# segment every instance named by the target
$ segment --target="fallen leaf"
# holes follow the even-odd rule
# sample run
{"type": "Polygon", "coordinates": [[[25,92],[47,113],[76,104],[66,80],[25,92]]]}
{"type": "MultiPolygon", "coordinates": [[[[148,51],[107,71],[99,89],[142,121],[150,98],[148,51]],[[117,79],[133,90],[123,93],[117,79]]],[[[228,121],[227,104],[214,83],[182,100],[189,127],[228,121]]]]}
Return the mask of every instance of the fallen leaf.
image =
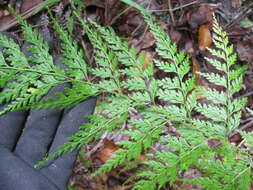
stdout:
{"type": "Polygon", "coordinates": [[[196,79],[195,77],[196,81],[196,85],[198,86],[202,85],[200,83],[200,75],[197,73],[200,72],[200,66],[196,58],[194,57],[193,56],[191,60],[192,62],[192,67],[193,71],[192,69],[193,75],[195,75],[196,79]]]}
{"type": "Polygon", "coordinates": [[[248,42],[238,42],[236,48],[238,55],[240,59],[240,60],[244,61],[248,61],[246,62],[250,63],[250,67],[253,68],[253,45],[250,41],[248,42]]]}
{"type": "Polygon", "coordinates": [[[238,133],[236,134],[231,137],[230,137],[229,141],[232,142],[237,143],[241,141],[242,139],[241,135],[238,133]]]}
{"type": "Polygon", "coordinates": [[[193,45],[193,41],[192,40],[188,40],[185,44],[185,49],[189,54],[193,54],[195,51],[193,45]]]}
{"type": "Polygon", "coordinates": [[[243,28],[239,26],[241,25],[236,25],[238,26],[229,27],[226,31],[228,35],[231,40],[235,39],[240,40],[243,38],[248,36],[248,33],[250,33],[249,29],[243,28]]]}
{"type": "Polygon", "coordinates": [[[138,51],[152,47],[155,43],[155,41],[152,34],[150,32],[146,32],[143,37],[142,35],[139,39],[133,38],[129,43],[130,46],[134,46],[137,50],[138,51]]]}
{"type": "MultiPolygon", "coordinates": [[[[115,152],[116,151],[121,147],[117,145],[111,141],[107,139],[104,139],[103,144],[104,142],[104,147],[93,156],[93,159],[98,159],[103,163],[104,163],[109,160],[112,156],[116,155],[115,152]]],[[[140,161],[144,161],[148,158],[144,155],[139,155],[136,159],[136,161],[142,162],[140,161]]]]}
{"type": "Polygon", "coordinates": [[[171,29],[169,32],[169,37],[170,35],[171,40],[177,44],[179,44],[180,39],[181,41],[182,35],[182,34],[176,30],[175,29],[171,29]]]}
{"type": "Polygon", "coordinates": [[[198,42],[199,48],[202,52],[203,51],[212,44],[212,38],[210,30],[210,25],[202,25],[199,27],[198,34],[198,42]]]}
{"type": "Polygon", "coordinates": [[[96,153],[95,157],[102,161],[104,163],[108,160],[113,156],[115,155],[115,151],[119,149],[120,147],[115,144],[109,140],[107,139],[105,139],[104,142],[104,147],[97,153],[96,153]]]}
{"type": "Polygon", "coordinates": [[[150,64],[152,64],[153,57],[152,56],[150,52],[146,51],[141,51],[140,54],[143,54],[145,57],[144,64],[142,66],[142,71],[144,72],[150,64]]]}
{"type": "MultiPolygon", "coordinates": [[[[27,0],[23,0],[20,9],[20,14],[25,20],[36,13],[36,9],[46,1],[42,0],[32,0],[34,1],[27,0]]],[[[4,31],[8,29],[17,24],[17,22],[16,18],[11,15],[7,15],[0,18],[0,31],[4,31]]],[[[65,7],[68,3],[67,0],[63,0],[62,2],[65,7]]]]}
{"type": "Polygon", "coordinates": [[[144,155],[139,155],[136,159],[136,161],[142,162],[147,160],[147,157],[144,155]]]}
{"type": "Polygon", "coordinates": [[[188,23],[193,29],[197,28],[201,25],[203,24],[207,24],[212,22],[213,8],[213,6],[206,4],[204,5],[202,5],[196,10],[191,11],[187,13],[188,23]]]}
{"type": "Polygon", "coordinates": [[[217,147],[221,145],[221,141],[216,139],[212,139],[208,140],[208,145],[211,147],[217,147]]]}

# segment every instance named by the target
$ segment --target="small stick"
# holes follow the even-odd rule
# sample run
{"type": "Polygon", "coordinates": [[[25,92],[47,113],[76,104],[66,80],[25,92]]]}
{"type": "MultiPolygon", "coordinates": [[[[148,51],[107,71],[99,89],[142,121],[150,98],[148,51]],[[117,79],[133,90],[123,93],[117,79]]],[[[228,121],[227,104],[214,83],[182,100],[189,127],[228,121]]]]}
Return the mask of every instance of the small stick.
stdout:
{"type": "Polygon", "coordinates": [[[171,10],[173,12],[179,9],[181,9],[189,6],[195,4],[199,2],[199,0],[197,0],[183,5],[181,6],[176,7],[172,9],[167,9],[159,10],[151,9],[148,11],[155,12],[159,12],[170,11],[171,10]]]}
{"type": "Polygon", "coordinates": [[[239,98],[247,97],[253,95],[253,91],[246,93],[238,97],[239,98]]]}
{"type": "Polygon", "coordinates": [[[173,25],[174,27],[175,25],[175,21],[173,13],[171,4],[171,0],[168,0],[169,12],[173,25]]]}
{"type": "Polygon", "coordinates": [[[225,26],[226,29],[230,28],[234,25],[238,23],[238,22],[252,13],[253,7],[253,3],[249,3],[251,4],[247,6],[248,7],[238,13],[236,16],[235,15],[232,21],[226,25],[225,26]]]}
{"type": "MultiPolygon", "coordinates": [[[[253,126],[253,120],[251,120],[251,121],[239,128],[239,130],[244,130],[252,126],[253,126]]],[[[237,131],[234,132],[229,135],[231,137],[238,133],[237,131]]]]}

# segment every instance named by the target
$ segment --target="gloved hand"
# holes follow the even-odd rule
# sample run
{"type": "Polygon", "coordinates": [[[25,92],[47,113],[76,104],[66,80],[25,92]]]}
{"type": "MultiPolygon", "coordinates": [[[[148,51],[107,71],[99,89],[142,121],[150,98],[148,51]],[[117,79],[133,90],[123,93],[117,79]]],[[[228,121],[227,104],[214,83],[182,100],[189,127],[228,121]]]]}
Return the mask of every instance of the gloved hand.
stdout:
{"type": "MultiPolygon", "coordinates": [[[[71,109],[67,109],[63,111],[55,110],[38,110],[10,112],[0,117],[0,190],[65,190],[69,178],[77,155],[77,151],[63,155],[54,160],[47,163],[40,168],[35,169],[34,165],[49,153],[57,151],[57,148],[69,140],[67,138],[77,132],[80,126],[89,121],[84,116],[92,113],[95,107],[96,102],[95,98],[90,98],[71,109]]],[[[56,92],[62,90],[65,86],[56,86],[47,96],[51,96],[56,92]]],[[[4,106],[0,106],[1,111],[4,106]]],[[[6,35],[13,37],[8,34],[6,35]]]]}
{"type": "Polygon", "coordinates": [[[66,185],[71,174],[77,152],[68,153],[60,157],[41,168],[37,169],[33,168],[34,165],[44,157],[48,153],[56,151],[58,146],[59,146],[66,142],[68,137],[74,134],[83,123],[88,122],[88,120],[82,116],[92,113],[95,106],[95,98],[91,98],[72,108],[63,112],[59,111],[45,110],[31,111],[28,117],[26,112],[22,111],[9,113],[0,117],[0,190],[62,190],[66,189],[66,185]]]}

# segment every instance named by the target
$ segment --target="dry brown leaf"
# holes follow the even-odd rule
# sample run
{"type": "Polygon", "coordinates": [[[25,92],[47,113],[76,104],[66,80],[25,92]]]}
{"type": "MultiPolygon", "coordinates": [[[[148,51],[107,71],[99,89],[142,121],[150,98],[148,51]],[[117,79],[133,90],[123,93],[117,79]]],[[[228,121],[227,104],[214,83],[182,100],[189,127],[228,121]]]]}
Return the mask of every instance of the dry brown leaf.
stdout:
{"type": "Polygon", "coordinates": [[[240,134],[238,133],[229,138],[229,141],[234,143],[238,143],[238,142],[242,141],[242,138],[240,134]]]}
{"type": "MultiPolygon", "coordinates": [[[[102,163],[104,163],[110,159],[111,157],[115,155],[115,150],[116,152],[119,148],[120,150],[120,146],[117,145],[113,142],[107,139],[106,139],[102,142],[104,142],[104,147],[93,156],[93,158],[99,159],[102,163]]],[[[136,158],[136,161],[140,161],[139,162],[147,160],[147,157],[145,155],[141,155],[136,158]]]]}
{"type": "Polygon", "coordinates": [[[115,151],[119,149],[120,147],[115,144],[109,140],[107,139],[105,139],[104,142],[104,147],[105,148],[101,149],[98,153],[97,152],[95,157],[102,161],[104,163],[108,160],[113,156],[115,155],[115,151]]]}
{"type": "Polygon", "coordinates": [[[169,32],[169,37],[170,35],[171,40],[177,44],[179,44],[180,39],[181,41],[182,35],[179,31],[178,31],[172,28],[169,32]]]}
{"type": "Polygon", "coordinates": [[[239,58],[243,61],[247,61],[249,64],[252,70],[253,66],[253,45],[249,40],[248,42],[242,41],[243,42],[238,42],[236,46],[236,49],[238,53],[239,58]]]}
{"type": "Polygon", "coordinates": [[[155,41],[152,34],[151,33],[147,31],[144,35],[139,38],[134,38],[130,40],[128,44],[130,45],[128,46],[132,46],[135,47],[138,52],[144,49],[146,49],[152,47],[155,43],[155,41]]]}
{"type": "Polygon", "coordinates": [[[193,54],[195,51],[195,50],[193,46],[193,41],[192,40],[188,40],[185,44],[185,49],[189,54],[193,54]]]}
{"type": "Polygon", "coordinates": [[[212,38],[210,30],[210,25],[202,25],[199,27],[198,34],[198,42],[199,48],[202,52],[203,51],[212,44],[212,38]]]}
{"type": "Polygon", "coordinates": [[[199,86],[200,84],[200,75],[197,73],[200,72],[200,66],[196,58],[194,57],[193,56],[191,60],[192,62],[192,67],[193,71],[192,71],[196,78],[196,85],[199,86]]]}
{"type": "MultiPolygon", "coordinates": [[[[25,19],[29,18],[30,16],[34,15],[35,11],[44,1],[45,0],[32,0],[34,1],[27,0],[23,0],[20,9],[20,15],[25,19]]],[[[4,31],[8,29],[17,24],[17,20],[12,15],[8,15],[6,16],[2,16],[4,17],[0,18],[0,31],[4,31]]],[[[64,6],[68,4],[67,0],[63,0],[62,3],[63,1],[64,6]]]]}
{"type": "Polygon", "coordinates": [[[209,147],[217,147],[221,145],[221,141],[216,139],[212,139],[208,140],[208,143],[209,147]]]}
{"type": "Polygon", "coordinates": [[[189,11],[187,15],[189,26],[190,24],[191,28],[198,28],[200,25],[210,23],[212,22],[213,6],[207,4],[203,4],[205,5],[201,5],[197,10],[194,10],[190,12],[189,11]]]}
{"type": "Polygon", "coordinates": [[[145,51],[141,51],[140,54],[144,54],[145,58],[144,64],[142,66],[142,71],[144,72],[149,65],[152,64],[153,57],[150,52],[145,51]]]}

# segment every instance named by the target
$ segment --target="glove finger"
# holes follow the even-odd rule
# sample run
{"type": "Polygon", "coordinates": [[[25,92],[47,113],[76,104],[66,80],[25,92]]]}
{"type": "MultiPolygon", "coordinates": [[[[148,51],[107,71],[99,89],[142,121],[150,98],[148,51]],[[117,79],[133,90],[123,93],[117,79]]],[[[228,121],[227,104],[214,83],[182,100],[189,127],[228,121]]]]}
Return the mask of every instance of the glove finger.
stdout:
{"type": "Polygon", "coordinates": [[[5,190],[59,190],[54,183],[43,175],[33,168],[29,166],[22,160],[17,157],[8,150],[2,146],[0,144],[0,156],[1,154],[0,161],[0,189],[5,190]]]}
{"type": "MultiPolygon", "coordinates": [[[[0,116],[0,144],[3,145],[11,151],[15,148],[16,143],[21,133],[25,122],[27,117],[28,112],[24,111],[18,111],[14,112],[10,112],[4,115],[0,116]]],[[[0,109],[1,111],[1,107],[2,107],[1,105],[0,109]]]]}
{"type": "MultiPolygon", "coordinates": [[[[26,122],[24,130],[17,143],[17,145],[14,151],[16,155],[17,155],[28,163],[32,166],[42,159],[47,153],[50,145],[54,137],[56,130],[62,115],[62,110],[32,110],[26,122]]],[[[56,92],[58,92],[67,86],[65,85],[54,87],[46,97],[52,96],[56,92]]]]}
{"type": "MultiPolygon", "coordinates": [[[[57,148],[62,145],[66,142],[68,141],[68,137],[71,136],[78,131],[79,127],[83,124],[88,122],[88,119],[83,117],[85,116],[93,113],[96,103],[96,98],[90,98],[70,110],[66,110],[57,131],[54,140],[50,149],[50,153],[57,151],[57,148]]],[[[60,187],[64,186],[67,182],[69,177],[70,177],[71,173],[76,157],[77,151],[69,153],[68,153],[62,156],[61,156],[54,161],[50,162],[48,167],[45,167],[41,168],[41,172],[45,174],[50,178],[56,176],[61,176],[56,179],[55,180],[56,185],[60,187]]]]}
{"type": "MultiPolygon", "coordinates": [[[[4,145],[7,148],[12,151],[13,150],[20,135],[27,116],[28,112],[24,111],[18,111],[14,112],[10,112],[4,115],[0,116],[0,132],[1,130],[0,137],[0,144],[4,145]]],[[[2,32],[0,33],[12,39],[16,40],[16,36],[8,32],[2,32]]],[[[0,110],[1,110],[6,106],[0,106],[0,110]]],[[[0,47],[0,51],[2,51],[3,48],[0,47]]],[[[1,88],[0,91],[1,93],[1,88]]]]}
{"type": "MultiPolygon", "coordinates": [[[[54,136],[62,114],[62,111],[58,110],[32,110],[25,125],[25,129],[22,134],[18,141],[17,146],[15,150],[15,153],[32,166],[42,159],[47,153],[54,136]]],[[[63,91],[64,88],[71,86],[68,84],[64,84],[54,87],[45,97],[46,99],[53,96],[56,92],[63,91]]],[[[66,68],[65,67],[60,60],[62,56],[57,56],[54,60],[55,64],[62,68],[66,68]]],[[[27,57],[29,52],[29,51],[25,50],[30,46],[26,42],[23,47],[23,51],[26,52],[27,57]]]]}
{"type": "Polygon", "coordinates": [[[77,150],[69,153],[67,153],[61,156],[47,167],[41,169],[41,173],[46,176],[50,179],[54,179],[54,183],[62,190],[65,189],[68,183],[70,177],[72,173],[72,169],[73,169],[78,151],[77,150]],[[58,176],[57,178],[54,176],[58,176]]]}

